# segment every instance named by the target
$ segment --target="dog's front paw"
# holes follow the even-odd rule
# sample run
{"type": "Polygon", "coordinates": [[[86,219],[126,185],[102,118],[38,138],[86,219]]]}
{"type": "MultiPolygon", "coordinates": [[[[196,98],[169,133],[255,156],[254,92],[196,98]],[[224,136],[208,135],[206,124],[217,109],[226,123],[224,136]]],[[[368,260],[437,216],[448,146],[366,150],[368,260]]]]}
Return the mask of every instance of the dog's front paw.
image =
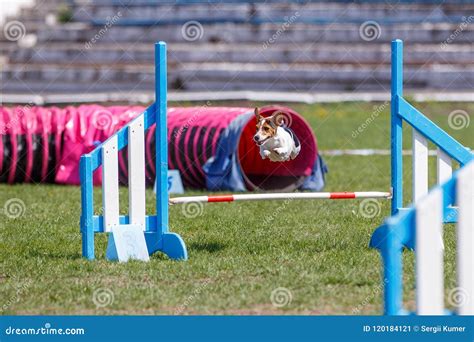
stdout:
{"type": "Polygon", "coordinates": [[[292,152],[290,155],[290,157],[292,160],[296,158],[298,156],[299,152],[292,152]]]}
{"type": "Polygon", "coordinates": [[[267,150],[261,150],[260,153],[262,159],[266,159],[269,158],[270,154],[271,156],[271,151],[267,150]]]}
{"type": "Polygon", "coordinates": [[[280,156],[286,155],[285,154],[285,149],[281,148],[276,148],[275,147],[274,152],[280,156]]]}

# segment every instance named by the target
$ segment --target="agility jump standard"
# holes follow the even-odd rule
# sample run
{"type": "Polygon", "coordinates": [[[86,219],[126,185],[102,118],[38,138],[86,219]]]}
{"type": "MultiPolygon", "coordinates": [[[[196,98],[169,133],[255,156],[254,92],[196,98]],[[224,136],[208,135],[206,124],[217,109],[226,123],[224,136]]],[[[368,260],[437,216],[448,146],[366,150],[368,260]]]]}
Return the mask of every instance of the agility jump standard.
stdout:
{"type": "Polygon", "coordinates": [[[170,204],[182,204],[194,202],[200,202],[213,203],[224,202],[247,201],[282,200],[311,200],[320,199],[333,200],[346,199],[369,198],[380,198],[391,199],[391,193],[387,192],[310,192],[307,193],[277,193],[255,194],[233,194],[225,195],[203,196],[193,196],[170,198],[170,204]]]}
{"type": "Polygon", "coordinates": [[[451,290],[449,296],[457,314],[474,315],[474,279],[473,275],[474,263],[474,221],[472,209],[474,205],[474,158],[470,150],[459,143],[427,118],[403,97],[403,44],[401,40],[393,40],[392,45],[391,123],[391,173],[393,194],[392,203],[392,214],[372,235],[370,246],[379,249],[383,261],[384,271],[383,281],[384,291],[384,313],[390,315],[403,315],[411,313],[404,307],[403,296],[404,278],[402,254],[405,248],[415,250],[416,306],[416,313],[423,315],[442,315],[448,313],[445,306],[443,223],[456,223],[456,288],[451,290]],[[413,130],[412,141],[413,156],[412,167],[413,183],[412,206],[405,208],[403,198],[403,185],[402,130],[404,123],[408,123],[413,130]],[[428,191],[428,141],[437,146],[437,186],[428,191]],[[459,163],[460,169],[453,173],[452,162],[459,163]]]}

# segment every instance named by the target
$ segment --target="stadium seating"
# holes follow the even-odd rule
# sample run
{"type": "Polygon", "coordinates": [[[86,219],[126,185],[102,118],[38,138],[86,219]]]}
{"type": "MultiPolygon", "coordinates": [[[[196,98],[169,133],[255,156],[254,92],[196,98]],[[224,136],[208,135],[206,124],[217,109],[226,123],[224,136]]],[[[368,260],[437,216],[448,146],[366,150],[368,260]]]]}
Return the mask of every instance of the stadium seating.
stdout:
{"type": "Polygon", "coordinates": [[[37,8],[24,9],[16,19],[26,27],[26,35],[35,37],[36,45],[8,41],[4,32],[0,32],[0,53],[5,64],[1,74],[3,80],[0,90],[6,93],[37,93],[151,92],[153,88],[153,41],[162,40],[169,43],[169,86],[171,90],[200,91],[270,90],[319,92],[326,91],[385,91],[389,89],[390,67],[388,43],[395,37],[405,40],[410,47],[405,53],[406,72],[410,75],[406,80],[406,88],[433,90],[467,90],[474,82],[474,69],[471,43],[474,39],[474,31],[468,27],[474,19],[469,13],[473,13],[474,5],[467,1],[420,1],[416,4],[399,0],[396,5],[383,1],[291,1],[227,1],[223,2],[183,0],[175,1],[56,0],[45,2],[37,8]],[[67,22],[53,24],[58,12],[73,17],[67,22]]]}

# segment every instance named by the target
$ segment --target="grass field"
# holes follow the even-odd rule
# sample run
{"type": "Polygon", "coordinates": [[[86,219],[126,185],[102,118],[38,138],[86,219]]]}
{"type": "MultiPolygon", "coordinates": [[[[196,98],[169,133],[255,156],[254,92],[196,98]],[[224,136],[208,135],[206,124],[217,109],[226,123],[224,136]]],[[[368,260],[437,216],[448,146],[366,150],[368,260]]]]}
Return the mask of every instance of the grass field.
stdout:
{"type": "MultiPolygon", "coordinates": [[[[122,264],[104,261],[106,238],[103,234],[96,238],[97,261],[91,262],[81,259],[81,242],[79,230],[80,195],[78,187],[47,185],[2,185],[0,189],[0,208],[11,198],[21,199],[25,204],[24,215],[12,220],[0,212],[0,307],[3,314],[380,314],[382,307],[381,267],[378,252],[367,247],[371,234],[389,213],[389,201],[375,201],[375,217],[366,218],[359,201],[318,202],[314,201],[254,202],[207,205],[198,217],[188,218],[182,214],[182,207],[174,206],[169,210],[171,231],[181,234],[188,246],[189,258],[188,262],[174,262],[159,254],[153,256],[149,263],[133,262],[122,264]],[[277,300],[287,301],[280,307],[277,300]]],[[[389,148],[389,104],[347,103],[315,105],[291,105],[309,121],[317,136],[320,149],[389,148]],[[364,125],[361,133],[352,133],[364,125]]],[[[389,156],[329,156],[324,158],[329,167],[326,191],[387,190],[390,185],[389,156]]],[[[466,146],[474,147],[474,124],[460,129],[450,128],[447,115],[455,109],[474,113],[474,103],[422,103],[417,107],[466,146]]],[[[446,280],[447,292],[454,286],[454,234],[452,226],[447,225],[445,237],[446,253],[446,280]]],[[[404,256],[406,263],[406,301],[413,306],[413,253],[407,251],[404,256]]],[[[406,198],[410,198],[411,170],[405,169],[406,198]]],[[[149,213],[154,211],[154,198],[151,190],[146,194],[149,213]]],[[[126,213],[126,189],[121,189],[122,211],[126,213]]],[[[410,148],[410,130],[406,129],[405,147],[410,148]]],[[[430,158],[431,171],[435,169],[435,158],[430,158]]],[[[101,195],[98,188],[95,192],[97,204],[101,195]]],[[[435,175],[432,171],[429,179],[434,183],[435,175]]],[[[411,158],[405,157],[407,167],[411,158]]]]}

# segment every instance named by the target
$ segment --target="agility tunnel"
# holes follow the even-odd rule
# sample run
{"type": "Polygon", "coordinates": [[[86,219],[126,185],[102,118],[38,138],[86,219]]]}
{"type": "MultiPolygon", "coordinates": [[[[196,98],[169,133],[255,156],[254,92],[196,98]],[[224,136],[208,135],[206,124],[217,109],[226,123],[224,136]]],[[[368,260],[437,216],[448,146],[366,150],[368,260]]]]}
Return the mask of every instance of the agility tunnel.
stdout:
{"type": "MultiPolygon", "coordinates": [[[[280,190],[290,191],[296,189],[321,190],[324,184],[325,165],[318,153],[317,140],[310,126],[299,114],[288,108],[277,106],[261,107],[261,114],[267,116],[278,113],[285,124],[292,128],[301,142],[302,148],[298,158],[287,162],[277,163],[261,159],[258,148],[252,140],[256,125],[253,108],[200,106],[173,108],[168,109],[169,169],[179,169],[184,185],[188,188],[237,191],[254,190],[280,190]]],[[[82,154],[88,153],[145,109],[139,106],[119,106],[105,107],[94,105],[85,105],[77,107],[0,107],[0,182],[14,183],[23,182],[46,182],[64,184],[79,184],[79,159],[82,154]]],[[[155,125],[146,132],[146,178],[148,186],[153,186],[155,179],[155,125]]],[[[125,186],[128,182],[128,156],[125,148],[119,154],[119,180],[125,186]]],[[[98,171],[94,174],[95,185],[101,184],[102,173],[98,171]]]]}

